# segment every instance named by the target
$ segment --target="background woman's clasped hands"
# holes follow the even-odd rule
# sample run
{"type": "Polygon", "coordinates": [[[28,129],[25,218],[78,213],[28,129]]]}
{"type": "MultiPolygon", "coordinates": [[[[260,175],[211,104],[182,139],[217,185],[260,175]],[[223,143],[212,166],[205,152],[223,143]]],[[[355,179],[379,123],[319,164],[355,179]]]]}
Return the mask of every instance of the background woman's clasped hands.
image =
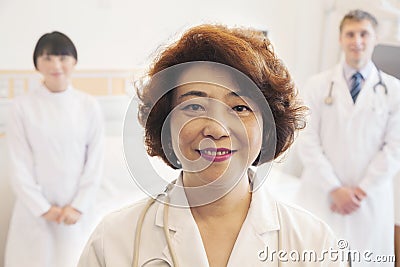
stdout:
{"type": "Polygon", "coordinates": [[[58,224],[63,223],[67,225],[72,225],[74,224],[80,219],[81,213],[70,205],[67,205],[62,208],[57,206],[53,206],[44,214],[41,216],[44,218],[48,221],[54,222],[58,224]]]}

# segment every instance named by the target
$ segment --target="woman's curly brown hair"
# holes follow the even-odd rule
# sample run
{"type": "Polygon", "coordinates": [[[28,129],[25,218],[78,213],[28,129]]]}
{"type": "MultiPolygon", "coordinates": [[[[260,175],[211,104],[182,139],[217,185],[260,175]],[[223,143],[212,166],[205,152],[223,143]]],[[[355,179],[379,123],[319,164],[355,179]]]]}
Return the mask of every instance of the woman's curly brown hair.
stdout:
{"type": "MultiPolygon", "coordinates": [[[[138,116],[140,122],[145,129],[145,145],[150,156],[159,156],[170,166],[175,169],[181,167],[175,162],[171,162],[171,157],[177,161],[171,148],[162,147],[161,132],[163,125],[172,109],[172,90],[165,94],[159,99],[160,81],[151,80],[159,73],[170,67],[183,63],[198,61],[206,61],[219,63],[227,65],[247,75],[258,87],[270,106],[275,124],[273,131],[276,136],[272,145],[268,143],[271,129],[265,125],[269,122],[264,122],[264,133],[262,152],[252,165],[258,165],[273,160],[287,150],[292,143],[296,131],[305,127],[305,117],[306,108],[298,101],[294,83],[287,69],[277,57],[269,40],[260,31],[238,28],[230,28],[220,25],[200,25],[190,29],[176,42],[164,49],[156,59],[147,74],[148,81],[143,87],[137,90],[140,102],[138,116]]],[[[180,77],[168,77],[168,79],[176,79],[180,77]]]]}

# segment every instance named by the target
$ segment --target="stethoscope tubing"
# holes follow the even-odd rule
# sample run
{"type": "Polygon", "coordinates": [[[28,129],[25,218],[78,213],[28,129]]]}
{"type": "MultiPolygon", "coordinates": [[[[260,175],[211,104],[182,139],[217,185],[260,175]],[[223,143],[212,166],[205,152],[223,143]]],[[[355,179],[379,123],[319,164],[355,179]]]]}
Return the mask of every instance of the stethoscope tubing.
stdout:
{"type": "Polygon", "coordinates": [[[140,244],[141,236],[143,225],[144,220],[147,213],[150,208],[160,196],[165,196],[164,204],[163,221],[163,230],[166,240],[168,248],[172,258],[173,266],[179,267],[177,257],[174,249],[173,248],[172,243],[170,237],[168,225],[168,215],[169,211],[170,199],[168,193],[173,186],[175,181],[168,185],[163,193],[158,195],[154,198],[150,198],[147,202],[140,215],[138,219],[135,235],[134,245],[133,250],[133,258],[132,267],[139,267],[138,264],[139,258],[140,244]]]}
{"type": "MultiPolygon", "coordinates": [[[[382,86],[384,90],[385,95],[388,95],[388,90],[386,85],[383,81],[380,68],[379,70],[377,68],[379,81],[373,86],[374,93],[376,94],[377,89],[376,91],[377,86],[382,86]]],[[[327,105],[332,105],[334,101],[333,100],[333,96],[332,94],[334,85],[334,81],[332,80],[330,84],[328,95],[325,97],[324,102],[327,105]]]]}

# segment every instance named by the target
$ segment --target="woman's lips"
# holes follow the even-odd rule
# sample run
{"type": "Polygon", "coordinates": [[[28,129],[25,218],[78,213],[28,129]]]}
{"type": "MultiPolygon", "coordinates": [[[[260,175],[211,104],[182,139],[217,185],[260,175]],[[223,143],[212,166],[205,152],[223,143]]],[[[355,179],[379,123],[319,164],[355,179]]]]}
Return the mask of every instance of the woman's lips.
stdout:
{"type": "Polygon", "coordinates": [[[234,152],[237,152],[235,150],[231,150],[226,148],[204,148],[206,149],[198,150],[199,154],[200,152],[201,157],[209,161],[216,162],[221,162],[227,160],[232,156],[234,152]]]}

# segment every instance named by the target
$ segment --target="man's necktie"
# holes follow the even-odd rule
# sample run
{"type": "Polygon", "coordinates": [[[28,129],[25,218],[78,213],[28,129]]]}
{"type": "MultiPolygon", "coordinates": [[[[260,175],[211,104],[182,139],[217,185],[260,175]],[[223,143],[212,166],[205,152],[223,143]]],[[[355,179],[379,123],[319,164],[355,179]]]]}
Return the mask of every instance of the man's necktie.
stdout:
{"type": "Polygon", "coordinates": [[[360,72],[356,72],[352,77],[351,91],[350,92],[354,103],[355,103],[361,89],[362,82],[363,78],[360,72]]]}

